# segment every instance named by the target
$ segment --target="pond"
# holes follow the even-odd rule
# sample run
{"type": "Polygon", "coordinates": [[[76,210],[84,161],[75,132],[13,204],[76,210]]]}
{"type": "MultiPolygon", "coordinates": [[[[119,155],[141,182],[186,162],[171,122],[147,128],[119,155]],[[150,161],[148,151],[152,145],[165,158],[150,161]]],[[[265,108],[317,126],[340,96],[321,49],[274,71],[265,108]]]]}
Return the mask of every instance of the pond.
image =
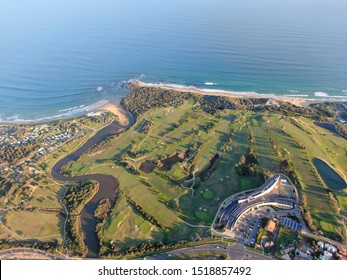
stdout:
{"type": "Polygon", "coordinates": [[[347,188],[347,185],[343,178],[325,162],[318,158],[314,158],[312,161],[313,165],[314,165],[327,186],[332,190],[342,190],[346,188],[347,188]]]}

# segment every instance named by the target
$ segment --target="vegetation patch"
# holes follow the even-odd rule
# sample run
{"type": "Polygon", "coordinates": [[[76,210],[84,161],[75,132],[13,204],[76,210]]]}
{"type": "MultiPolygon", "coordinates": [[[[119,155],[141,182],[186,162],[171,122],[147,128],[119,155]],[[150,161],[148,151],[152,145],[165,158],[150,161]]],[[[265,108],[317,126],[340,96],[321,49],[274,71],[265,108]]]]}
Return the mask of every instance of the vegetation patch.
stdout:
{"type": "Polygon", "coordinates": [[[256,175],[256,169],[258,165],[258,161],[253,149],[251,148],[250,148],[248,153],[244,155],[242,155],[239,161],[235,166],[235,168],[237,172],[240,176],[251,176],[256,175]]]}
{"type": "Polygon", "coordinates": [[[195,212],[196,217],[202,220],[207,221],[209,220],[209,216],[206,212],[198,210],[198,211],[195,212]]]}
{"type": "Polygon", "coordinates": [[[81,210],[86,203],[93,195],[98,188],[98,183],[91,181],[79,181],[76,182],[65,184],[66,191],[62,201],[68,211],[65,229],[66,234],[65,236],[67,247],[74,255],[79,256],[84,256],[87,252],[87,248],[83,241],[83,238],[80,229],[80,220],[79,214],[81,210]]]}

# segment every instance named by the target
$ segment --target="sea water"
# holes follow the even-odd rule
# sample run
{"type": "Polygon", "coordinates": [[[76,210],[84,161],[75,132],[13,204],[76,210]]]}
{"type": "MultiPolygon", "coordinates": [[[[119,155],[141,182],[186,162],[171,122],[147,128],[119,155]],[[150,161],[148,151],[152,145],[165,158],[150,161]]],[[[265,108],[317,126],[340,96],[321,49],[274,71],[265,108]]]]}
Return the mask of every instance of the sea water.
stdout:
{"type": "Polygon", "coordinates": [[[0,120],[34,119],[60,115],[73,114],[104,103],[108,100],[117,101],[127,93],[125,85],[130,79],[138,79],[150,83],[160,83],[211,89],[252,92],[321,99],[333,99],[346,100],[347,93],[347,1],[343,0],[204,0],[187,0],[183,1],[169,0],[129,0],[125,1],[109,0],[25,0],[2,0],[0,10],[0,120]]]}

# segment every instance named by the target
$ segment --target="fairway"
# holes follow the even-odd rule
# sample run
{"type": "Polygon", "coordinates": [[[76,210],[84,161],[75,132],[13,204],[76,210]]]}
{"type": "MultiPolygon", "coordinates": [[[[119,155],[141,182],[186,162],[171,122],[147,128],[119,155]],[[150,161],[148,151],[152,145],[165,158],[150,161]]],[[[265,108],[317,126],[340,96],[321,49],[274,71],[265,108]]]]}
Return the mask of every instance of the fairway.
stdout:
{"type": "Polygon", "coordinates": [[[279,159],[270,141],[269,132],[269,128],[272,124],[271,123],[267,124],[262,115],[251,115],[248,122],[248,125],[251,136],[252,141],[251,145],[252,145],[258,158],[260,168],[267,170],[271,172],[275,171],[279,166],[279,159]]]}
{"type": "Polygon", "coordinates": [[[311,214],[317,228],[323,231],[328,236],[332,237],[336,236],[336,228],[340,226],[337,222],[332,208],[329,202],[329,198],[326,189],[312,165],[310,158],[311,156],[324,155],[325,146],[323,142],[321,142],[319,148],[313,141],[318,141],[319,137],[315,135],[303,134],[303,131],[286,121],[276,122],[274,118],[272,118],[272,122],[275,126],[271,128],[271,136],[282,155],[286,156],[293,162],[295,170],[299,177],[303,190],[307,197],[308,205],[311,214]],[[299,143],[303,143],[307,149],[302,149],[299,143]]]}
{"type": "Polygon", "coordinates": [[[127,202],[125,197],[121,197],[117,203],[116,207],[111,216],[108,220],[105,226],[103,231],[104,241],[108,242],[112,241],[117,243],[121,248],[128,248],[132,246],[135,246],[143,242],[152,240],[156,242],[162,241],[164,235],[153,225],[148,222],[135,212],[127,202]]]}

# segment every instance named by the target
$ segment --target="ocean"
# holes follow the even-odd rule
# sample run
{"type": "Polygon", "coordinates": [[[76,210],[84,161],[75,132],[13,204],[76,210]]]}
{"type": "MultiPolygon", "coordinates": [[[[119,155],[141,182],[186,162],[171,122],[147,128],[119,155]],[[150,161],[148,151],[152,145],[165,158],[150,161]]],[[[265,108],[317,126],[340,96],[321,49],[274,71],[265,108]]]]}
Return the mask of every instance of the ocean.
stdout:
{"type": "Polygon", "coordinates": [[[215,0],[211,1],[191,0],[182,1],[172,0],[129,0],[125,1],[107,0],[25,0],[2,0],[0,11],[0,120],[40,119],[53,116],[79,113],[109,101],[118,101],[128,92],[124,86],[128,81],[139,79],[144,82],[201,88],[270,94],[331,100],[347,100],[347,1],[343,0],[215,0]]]}

